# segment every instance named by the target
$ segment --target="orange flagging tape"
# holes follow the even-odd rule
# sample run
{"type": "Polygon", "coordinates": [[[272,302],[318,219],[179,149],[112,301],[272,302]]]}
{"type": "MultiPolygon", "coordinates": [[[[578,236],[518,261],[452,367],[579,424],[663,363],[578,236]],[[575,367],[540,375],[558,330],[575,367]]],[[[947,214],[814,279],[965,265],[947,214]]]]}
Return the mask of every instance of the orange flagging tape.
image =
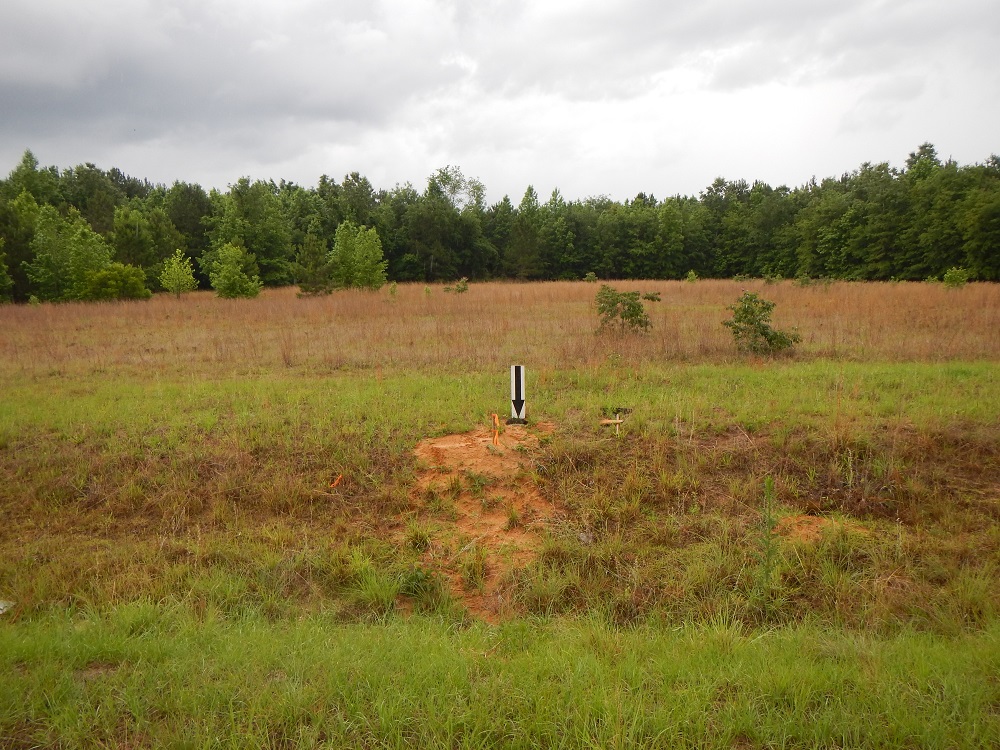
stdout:
{"type": "Polygon", "coordinates": [[[492,416],[494,427],[493,442],[494,447],[499,445],[499,419],[498,414],[494,413],[493,412],[492,416]]]}
{"type": "Polygon", "coordinates": [[[330,485],[331,489],[339,485],[343,477],[343,474],[339,474],[336,478],[330,485]]]}

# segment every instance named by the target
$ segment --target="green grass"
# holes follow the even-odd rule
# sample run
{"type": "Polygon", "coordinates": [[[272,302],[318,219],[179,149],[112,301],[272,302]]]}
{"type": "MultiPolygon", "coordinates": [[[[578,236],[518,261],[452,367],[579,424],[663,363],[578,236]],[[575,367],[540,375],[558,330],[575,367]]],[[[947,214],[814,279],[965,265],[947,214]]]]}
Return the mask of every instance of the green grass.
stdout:
{"type": "MultiPolygon", "coordinates": [[[[0,404],[0,598],[17,604],[0,618],[0,747],[309,747],[991,747],[1000,743],[1000,522],[1000,365],[993,363],[866,363],[819,360],[717,364],[626,364],[613,357],[593,368],[528,370],[528,416],[556,424],[528,460],[528,476],[558,511],[534,563],[508,574],[504,590],[519,618],[495,627],[472,621],[423,559],[433,525],[446,520],[452,499],[442,494],[437,515],[420,515],[412,448],[421,438],[486,426],[490,412],[506,413],[510,375],[471,367],[461,375],[387,369],[315,373],[280,370],[242,376],[9,377],[0,404]],[[770,534],[772,524],[803,515],[829,522],[814,541],[770,534]],[[597,422],[617,406],[632,409],[618,436],[597,422]]],[[[486,570],[475,549],[457,562],[467,591],[479,590],[486,570]]],[[[468,473],[461,484],[482,502],[497,501],[486,478],[468,473]]]]}
{"type": "Polygon", "coordinates": [[[46,616],[31,622],[0,626],[0,731],[7,747],[359,747],[770,747],[985,748],[999,744],[1000,632],[996,627],[949,640],[906,631],[886,639],[801,625],[776,631],[748,632],[723,622],[672,629],[645,627],[622,630],[591,620],[568,622],[515,621],[496,627],[456,628],[447,621],[422,617],[376,625],[344,625],[321,614],[273,623],[252,616],[233,620],[193,616],[187,609],[139,601],[110,610],[46,616]]]}
{"type": "MultiPolygon", "coordinates": [[[[635,424],[663,430],[680,423],[697,428],[734,423],[755,428],[772,421],[804,427],[832,425],[835,421],[872,427],[902,419],[917,426],[959,423],[991,424],[1000,408],[1000,366],[993,363],[899,364],[860,364],[820,361],[757,365],[615,365],[585,371],[529,370],[528,405],[533,419],[551,419],[574,428],[591,428],[604,407],[625,406],[636,410],[635,424]]],[[[507,373],[471,372],[460,376],[399,372],[376,378],[354,372],[330,376],[272,374],[257,378],[170,380],[97,379],[85,381],[52,376],[9,382],[0,406],[0,438],[8,443],[30,428],[67,433],[84,429],[131,432],[227,428],[265,430],[278,439],[348,425],[363,433],[403,432],[408,438],[467,429],[497,411],[505,415],[509,389],[507,373]]]]}
{"type": "MultiPolygon", "coordinates": [[[[808,513],[858,522],[812,546],[785,543],[775,563],[776,598],[763,622],[793,622],[803,608],[840,625],[892,628],[899,621],[948,632],[988,621],[1000,608],[999,596],[983,584],[1000,569],[1000,533],[994,514],[1000,475],[996,364],[891,365],[809,362],[756,366],[653,366],[529,374],[529,412],[558,426],[532,461],[534,482],[564,511],[565,522],[550,529],[539,562],[510,582],[526,613],[599,609],[627,622],[655,613],[673,622],[727,614],[752,624],[762,620],[751,605],[764,477],[775,480],[777,516],[808,513]],[[622,405],[632,409],[619,437],[596,425],[604,410],[622,405]],[[580,533],[594,533],[594,545],[579,543],[580,533]]],[[[349,602],[380,597],[416,564],[421,551],[405,541],[405,526],[414,522],[412,448],[421,437],[470,429],[504,406],[507,374],[472,373],[449,378],[397,372],[378,379],[353,375],[180,382],[92,381],[86,386],[57,377],[11,384],[0,408],[0,497],[8,519],[0,540],[0,596],[30,611],[77,602],[127,602],[137,597],[212,596],[238,612],[247,596],[265,599],[274,614],[340,597],[349,602]],[[386,580],[370,579],[361,595],[344,561],[358,548],[385,567],[386,580]]],[[[473,563],[467,577],[474,588],[480,573],[473,563]]]]}

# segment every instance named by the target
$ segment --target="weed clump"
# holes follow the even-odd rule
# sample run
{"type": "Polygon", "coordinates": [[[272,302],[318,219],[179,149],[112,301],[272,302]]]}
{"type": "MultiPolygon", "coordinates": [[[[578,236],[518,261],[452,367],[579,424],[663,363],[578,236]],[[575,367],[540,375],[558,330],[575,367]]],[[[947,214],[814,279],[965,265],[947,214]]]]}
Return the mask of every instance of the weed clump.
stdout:
{"type": "Polygon", "coordinates": [[[733,312],[733,318],[722,323],[732,331],[738,350],[760,355],[772,355],[788,350],[802,339],[797,333],[787,333],[773,329],[769,323],[775,304],[752,292],[744,291],[735,304],[726,308],[733,312]]]}

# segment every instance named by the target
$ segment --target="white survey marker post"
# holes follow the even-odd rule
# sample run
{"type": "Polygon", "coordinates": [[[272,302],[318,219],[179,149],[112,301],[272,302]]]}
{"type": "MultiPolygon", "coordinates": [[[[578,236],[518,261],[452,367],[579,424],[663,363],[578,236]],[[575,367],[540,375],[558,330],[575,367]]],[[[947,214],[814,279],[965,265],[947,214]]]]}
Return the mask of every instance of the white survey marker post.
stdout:
{"type": "Polygon", "coordinates": [[[511,420],[524,421],[526,409],[525,388],[525,368],[521,365],[511,365],[511,420]]]}

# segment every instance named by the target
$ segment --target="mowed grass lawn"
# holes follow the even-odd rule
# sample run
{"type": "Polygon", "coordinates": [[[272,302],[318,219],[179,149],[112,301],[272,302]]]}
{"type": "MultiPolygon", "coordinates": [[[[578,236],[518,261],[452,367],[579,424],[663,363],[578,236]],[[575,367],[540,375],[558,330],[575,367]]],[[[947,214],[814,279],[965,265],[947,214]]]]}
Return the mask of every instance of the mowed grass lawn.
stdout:
{"type": "MultiPolygon", "coordinates": [[[[614,283],[621,290],[660,291],[649,334],[598,333],[593,284],[479,284],[460,296],[420,285],[299,300],[292,290],[269,290],[257,300],[223,301],[204,293],[132,304],[0,307],[0,601],[0,747],[992,747],[1000,744],[1000,289],[993,285],[831,284],[649,281],[614,283]],[[509,408],[509,365],[527,367],[529,418],[554,425],[521,472],[552,506],[529,562],[504,571],[499,586],[508,614],[494,623],[472,617],[449,580],[468,563],[468,545],[433,561],[419,542],[453,520],[454,510],[415,491],[419,439],[479,428],[509,408]],[[744,287],[776,302],[774,325],[803,336],[793,355],[773,360],[741,356],[722,322],[744,287]],[[600,419],[629,409],[617,437],[600,419]]],[[[491,491],[487,479],[469,473],[454,492],[491,491]]]]}

